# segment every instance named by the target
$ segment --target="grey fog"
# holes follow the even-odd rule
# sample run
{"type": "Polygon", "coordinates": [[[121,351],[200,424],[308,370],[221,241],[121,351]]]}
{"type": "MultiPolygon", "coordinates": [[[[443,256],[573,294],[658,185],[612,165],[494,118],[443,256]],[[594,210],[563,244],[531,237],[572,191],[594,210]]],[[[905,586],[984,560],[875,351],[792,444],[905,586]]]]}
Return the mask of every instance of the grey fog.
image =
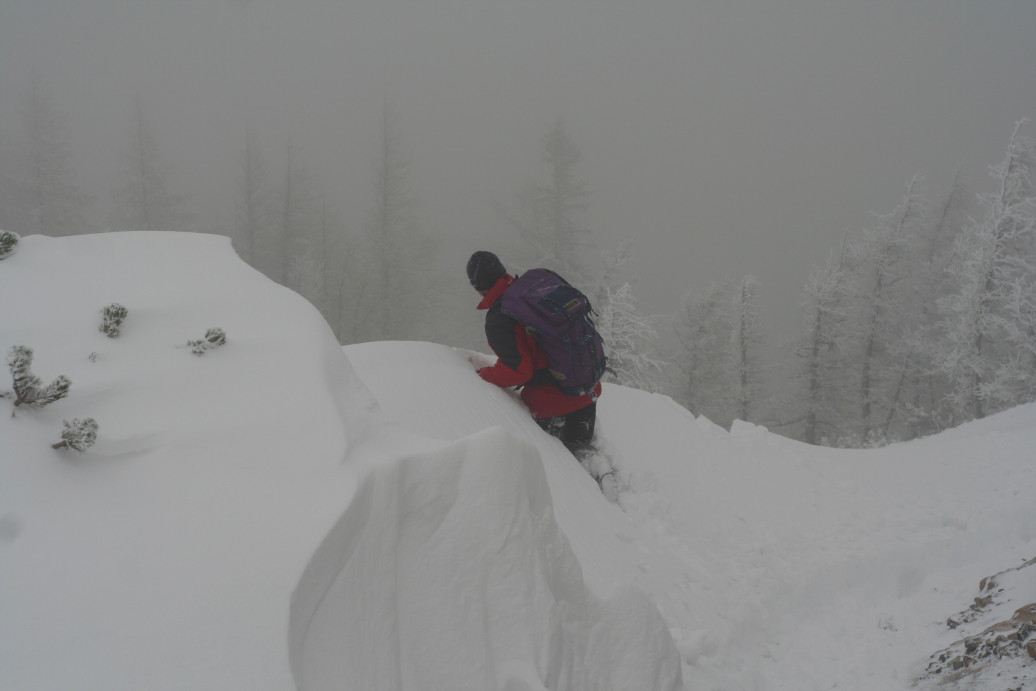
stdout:
{"type": "MultiPolygon", "coordinates": [[[[763,359],[778,363],[800,343],[810,277],[856,242],[861,249],[899,214],[902,227],[914,204],[931,217],[959,187],[970,196],[954,212],[980,225],[985,212],[978,197],[1004,181],[989,172],[1032,136],[1036,109],[1036,4],[1030,0],[705,1],[323,0],[0,0],[0,231],[52,234],[151,229],[227,234],[245,260],[318,304],[342,341],[417,339],[484,348],[476,302],[461,268],[473,250],[495,250],[510,268],[522,269],[562,251],[530,247],[536,195],[566,175],[566,219],[579,234],[572,268],[601,299],[636,296],[635,330],[658,341],[629,371],[660,370],[678,335],[686,298],[735,284],[752,294],[765,342],[763,359]],[[49,179],[70,201],[48,226],[28,200],[29,161],[44,152],[54,160],[49,179]],[[145,209],[132,200],[145,181],[156,188],[145,209]],[[389,222],[395,229],[392,241],[373,239],[389,222]],[[375,272],[372,255],[392,256],[375,272]]],[[[892,382],[871,382],[865,364],[861,399],[843,404],[858,411],[828,426],[867,437],[902,401],[892,382]]],[[[982,414],[960,400],[942,424],[915,425],[904,417],[899,438],[982,414]]],[[[894,361],[909,359],[908,346],[879,342],[886,336],[858,341],[894,361]]],[[[761,423],[783,423],[781,396],[771,396],[761,423]]],[[[716,418],[753,417],[747,407],[731,403],[716,418]]],[[[947,370],[940,386],[961,396],[947,370]]],[[[696,402],[666,390],[697,413],[696,402]]]]}

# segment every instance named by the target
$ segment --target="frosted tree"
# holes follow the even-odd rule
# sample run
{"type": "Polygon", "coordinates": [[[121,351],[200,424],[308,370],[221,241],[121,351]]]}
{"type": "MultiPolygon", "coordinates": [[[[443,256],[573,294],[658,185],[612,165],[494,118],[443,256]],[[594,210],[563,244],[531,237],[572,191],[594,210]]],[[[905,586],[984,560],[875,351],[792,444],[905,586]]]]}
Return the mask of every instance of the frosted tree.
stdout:
{"type": "Polygon", "coordinates": [[[345,342],[345,336],[352,331],[345,323],[349,316],[348,311],[352,306],[350,301],[356,278],[361,272],[356,239],[349,235],[344,223],[322,198],[318,204],[314,227],[309,230],[300,254],[295,258],[289,274],[293,287],[320,310],[340,341],[345,342]]]}
{"type": "Polygon", "coordinates": [[[14,346],[7,352],[7,358],[13,382],[15,406],[26,405],[33,407],[43,407],[67,396],[72,382],[65,376],[61,375],[48,385],[44,387],[42,380],[31,372],[31,368],[33,357],[33,350],[25,346],[14,346]]]}
{"type": "Polygon", "coordinates": [[[165,163],[150,121],[146,116],[144,106],[140,98],[134,101],[129,140],[124,155],[123,184],[113,192],[113,224],[117,229],[134,230],[181,230],[187,226],[191,217],[185,209],[188,196],[173,193],[170,188],[171,167],[165,163]]]}
{"type": "Polygon", "coordinates": [[[731,335],[729,285],[711,284],[703,297],[688,293],[684,298],[674,323],[680,348],[674,358],[678,374],[673,383],[673,397],[695,415],[704,415],[717,424],[728,425],[733,418],[729,395],[729,351],[731,335]]]}
{"type": "Polygon", "coordinates": [[[939,340],[937,299],[956,291],[956,278],[949,270],[954,242],[963,231],[968,221],[968,206],[971,195],[963,179],[962,171],[958,169],[954,176],[949,192],[941,204],[930,214],[930,221],[915,238],[911,270],[907,279],[911,304],[908,323],[903,326],[897,353],[903,364],[903,385],[896,407],[888,409],[886,436],[907,439],[934,432],[942,427],[939,417],[940,401],[950,392],[945,378],[931,366],[934,344],[939,340]],[[892,425],[898,421],[898,432],[892,425]],[[891,417],[894,412],[898,420],[891,417]]]}
{"type": "Polygon", "coordinates": [[[99,426],[93,418],[82,419],[76,418],[71,421],[63,421],[64,429],[61,435],[61,441],[52,445],[53,449],[70,448],[79,452],[83,452],[95,443],[99,426]]]}
{"type": "Polygon", "coordinates": [[[355,330],[355,312],[357,305],[353,291],[355,278],[361,274],[359,242],[347,232],[347,226],[325,203],[322,208],[320,228],[320,259],[322,270],[320,290],[324,298],[318,304],[324,312],[339,342],[345,343],[350,341],[355,330]]]}
{"type": "Polygon", "coordinates": [[[546,234],[537,238],[541,243],[541,251],[546,250],[545,256],[559,262],[560,269],[575,277],[581,273],[578,257],[587,243],[587,229],[580,224],[579,216],[588,206],[586,199],[588,193],[586,184],[577,177],[577,169],[583,155],[568,133],[563,120],[558,119],[544,136],[542,142],[544,158],[549,170],[549,181],[539,188],[540,203],[545,212],[546,234]]]}
{"type": "Polygon", "coordinates": [[[5,186],[10,186],[2,198],[8,208],[0,210],[5,222],[25,233],[38,233],[61,236],[90,232],[91,226],[87,214],[91,199],[78,186],[72,163],[73,153],[65,118],[50,95],[37,78],[33,77],[30,82],[22,113],[22,130],[24,135],[13,149],[11,170],[7,172],[5,186]]]}
{"type": "Polygon", "coordinates": [[[418,228],[413,209],[414,199],[408,183],[408,162],[402,150],[395,116],[386,103],[382,110],[379,158],[374,187],[374,201],[363,248],[361,270],[351,284],[354,289],[349,294],[352,310],[349,341],[377,341],[429,337],[428,331],[435,309],[435,277],[431,267],[437,247],[432,238],[418,228]]]}
{"type": "Polygon", "coordinates": [[[2,260],[14,253],[20,241],[20,237],[18,234],[6,231],[0,231],[0,260],[2,260]]]}
{"type": "Polygon", "coordinates": [[[599,313],[608,302],[608,293],[615,290],[625,282],[621,278],[628,263],[632,258],[633,240],[627,239],[621,243],[615,251],[601,253],[601,269],[593,288],[586,292],[592,296],[592,303],[599,313]]]}
{"type": "Polygon", "coordinates": [[[326,201],[321,197],[318,227],[318,241],[314,243],[311,250],[316,256],[318,261],[317,276],[319,276],[319,284],[315,285],[312,290],[306,290],[304,277],[300,283],[300,292],[309,298],[324,315],[337,334],[335,319],[340,310],[336,302],[332,287],[337,253],[333,250],[335,231],[341,229],[341,224],[333,221],[333,216],[326,201]]]}
{"type": "Polygon", "coordinates": [[[102,308],[102,320],[99,326],[99,330],[111,338],[117,337],[121,331],[121,326],[128,315],[128,309],[122,305],[117,303],[113,303],[102,308]]]}
{"type": "Polygon", "coordinates": [[[626,240],[614,251],[601,253],[601,269],[593,286],[584,291],[590,296],[597,322],[609,355],[609,369],[614,370],[605,379],[647,390],[655,390],[663,359],[659,354],[658,334],[653,324],[654,318],[639,313],[632,286],[621,278],[625,267],[632,257],[632,240],[626,240]],[[637,360],[642,358],[642,363],[632,364],[637,360]]]}
{"type": "Polygon", "coordinates": [[[0,139],[0,227],[19,227],[19,222],[15,214],[15,198],[13,192],[16,168],[12,163],[12,156],[8,153],[10,145],[0,139]]]}
{"type": "Polygon", "coordinates": [[[856,346],[849,338],[849,326],[856,317],[850,297],[851,283],[851,267],[847,260],[847,249],[844,245],[839,255],[814,269],[804,287],[804,314],[802,335],[794,352],[797,363],[793,375],[798,394],[789,402],[788,409],[795,413],[780,425],[802,430],[795,436],[812,445],[828,442],[840,436],[849,419],[856,420],[855,405],[856,397],[847,395],[850,390],[855,390],[850,381],[853,370],[848,366],[856,346]]]}
{"type": "Polygon", "coordinates": [[[401,150],[395,116],[385,103],[382,111],[379,168],[375,184],[375,201],[372,218],[367,232],[374,261],[374,283],[378,289],[380,309],[375,308],[373,317],[374,337],[379,340],[387,338],[395,329],[394,319],[406,311],[403,307],[407,297],[402,287],[406,264],[402,259],[408,244],[416,235],[408,179],[409,164],[401,150]]]}
{"type": "Polygon", "coordinates": [[[251,265],[271,276],[278,265],[272,246],[278,216],[276,198],[256,136],[251,129],[245,129],[244,148],[240,159],[235,212],[235,242],[242,257],[251,265]]]}
{"type": "Polygon", "coordinates": [[[632,288],[629,283],[625,283],[616,290],[606,289],[606,298],[597,320],[600,333],[605,343],[605,349],[608,359],[608,366],[612,371],[606,375],[605,380],[648,391],[658,391],[657,380],[663,365],[660,359],[651,354],[656,351],[658,334],[650,319],[638,310],[632,288]]]}
{"type": "Polygon", "coordinates": [[[583,154],[569,134],[563,120],[558,119],[542,137],[541,144],[543,159],[546,169],[546,180],[528,186],[520,193],[515,211],[500,210],[521,239],[521,245],[514,248],[514,254],[525,258],[530,264],[554,269],[575,284],[586,283],[585,271],[580,258],[589,246],[589,230],[582,225],[581,217],[588,207],[588,191],[586,183],[579,178],[578,169],[583,154]]]}
{"type": "Polygon", "coordinates": [[[944,201],[932,215],[932,222],[928,229],[921,233],[919,240],[921,246],[919,253],[926,267],[926,273],[932,273],[934,283],[945,282],[945,278],[939,274],[944,273],[955,241],[968,222],[968,201],[971,196],[963,176],[962,170],[958,169],[954,176],[949,192],[944,201]]]}
{"type": "Polygon", "coordinates": [[[300,159],[290,141],[286,146],[284,172],[281,188],[281,198],[278,233],[279,239],[280,271],[279,282],[300,293],[305,272],[316,271],[317,255],[312,251],[321,222],[321,211],[320,196],[315,179],[300,159]]]}
{"type": "Polygon", "coordinates": [[[855,246],[857,257],[860,355],[860,374],[859,393],[861,405],[861,441],[866,442],[884,439],[892,419],[905,398],[904,385],[910,373],[905,367],[911,362],[901,356],[908,350],[901,338],[907,326],[915,322],[918,315],[908,313],[912,305],[906,280],[914,266],[910,262],[909,249],[915,237],[921,232],[926,218],[925,202],[919,191],[919,178],[914,176],[899,206],[891,214],[879,216],[878,228],[866,233],[864,241],[855,246]]]}
{"type": "MultiPolygon", "coordinates": [[[[810,444],[817,444],[822,433],[821,426],[824,421],[820,418],[829,408],[821,403],[823,388],[826,382],[824,360],[824,356],[831,346],[825,331],[827,311],[826,306],[829,302],[828,294],[830,290],[830,268],[813,272],[805,288],[806,300],[805,332],[801,344],[795,354],[801,359],[801,370],[799,374],[804,386],[802,423],[803,427],[802,439],[810,444]]],[[[800,420],[791,420],[789,424],[794,424],[800,420]]]]}
{"type": "Polygon", "coordinates": [[[1036,367],[1036,308],[1033,304],[1036,279],[1034,260],[1036,201],[1033,197],[1033,165],[1036,155],[1033,139],[1020,133],[1027,121],[1021,121],[1015,127],[1004,160],[990,170],[997,185],[996,191],[979,196],[983,216],[958,237],[950,270],[959,283],[957,291],[940,299],[938,305],[942,337],[934,368],[948,378],[952,390],[949,399],[949,419],[951,424],[982,417],[1010,405],[1033,399],[1036,367]]]}
{"type": "Polygon", "coordinates": [[[746,421],[757,421],[757,410],[760,406],[765,389],[764,370],[762,359],[763,338],[760,321],[761,315],[758,301],[759,283],[754,276],[749,275],[742,279],[733,292],[732,305],[730,363],[732,386],[731,393],[734,418],[746,421]]]}

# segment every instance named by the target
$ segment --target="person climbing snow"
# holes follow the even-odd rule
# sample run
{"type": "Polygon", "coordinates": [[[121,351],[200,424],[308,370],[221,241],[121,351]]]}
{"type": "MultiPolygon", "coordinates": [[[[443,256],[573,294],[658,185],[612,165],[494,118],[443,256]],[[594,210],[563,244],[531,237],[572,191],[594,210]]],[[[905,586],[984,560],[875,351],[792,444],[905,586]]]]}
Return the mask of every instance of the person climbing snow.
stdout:
{"type": "Polygon", "coordinates": [[[520,396],[541,428],[558,437],[573,454],[589,449],[594,435],[596,419],[596,402],[602,391],[600,379],[606,369],[603,345],[590,317],[590,305],[584,296],[558,275],[545,269],[534,269],[517,278],[509,274],[497,256],[489,251],[477,251],[468,260],[467,273],[471,286],[483,296],[476,309],[485,310],[485,332],[490,347],[498,358],[495,364],[479,368],[477,372],[482,379],[503,388],[521,387],[520,396]],[[562,332],[560,339],[547,332],[553,327],[541,319],[544,312],[562,332]]]}

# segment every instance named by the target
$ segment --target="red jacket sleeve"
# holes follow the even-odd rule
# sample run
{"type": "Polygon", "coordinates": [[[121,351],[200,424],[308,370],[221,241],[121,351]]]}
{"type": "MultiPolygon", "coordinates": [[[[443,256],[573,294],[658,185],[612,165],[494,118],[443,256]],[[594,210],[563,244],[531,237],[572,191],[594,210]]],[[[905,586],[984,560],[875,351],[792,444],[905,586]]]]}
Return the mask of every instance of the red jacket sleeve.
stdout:
{"type": "Polygon", "coordinates": [[[530,337],[520,325],[515,325],[515,343],[518,353],[517,368],[512,367],[500,358],[494,365],[482,368],[477,371],[480,377],[489,382],[501,387],[509,387],[520,386],[531,380],[534,370],[534,359],[532,350],[529,345],[530,337]]]}

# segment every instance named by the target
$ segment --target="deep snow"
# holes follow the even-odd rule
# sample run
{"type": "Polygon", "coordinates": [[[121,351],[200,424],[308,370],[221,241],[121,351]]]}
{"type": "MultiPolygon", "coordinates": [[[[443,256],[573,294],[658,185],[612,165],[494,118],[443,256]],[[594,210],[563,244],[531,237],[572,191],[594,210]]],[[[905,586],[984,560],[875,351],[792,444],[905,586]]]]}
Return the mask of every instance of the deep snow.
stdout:
{"type": "MultiPolygon", "coordinates": [[[[0,399],[0,689],[665,689],[731,689],[904,689],[924,672],[929,655],[963,637],[943,623],[973,600],[980,579],[1036,556],[1036,514],[1031,511],[1036,459],[1036,406],[1024,406],[928,439],[876,450],[844,451],[804,446],[740,422],[728,433],[660,396],[608,385],[599,405],[599,444],[617,468],[623,491],[614,506],[566,450],[534,425],[514,395],[481,382],[462,353],[429,343],[375,343],[340,348],[313,307],[238,261],[225,238],[193,234],[124,233],[64,238],[28,237],[0,266],[0,350],[23,344],[35,349],[34,372],[47,382],[62,373],[73,379],[71,396],[37,411],[0,399]],[[84,453],[52,449],[65,419],[88,416],[100,424],[97,444],[84,453]],[[100,309],[113,301],[130,308],[120,337],[99,333],[100,309]],[[198,358],[185,344],[215,325],[226,330],[228,343],[198,358]]],[[[1036,598],[1032,574],[1022,570],[972,626],[976,631],[1036,598]]],[[[987,670],[974,688],[1005,688],[987,670]]]]}

